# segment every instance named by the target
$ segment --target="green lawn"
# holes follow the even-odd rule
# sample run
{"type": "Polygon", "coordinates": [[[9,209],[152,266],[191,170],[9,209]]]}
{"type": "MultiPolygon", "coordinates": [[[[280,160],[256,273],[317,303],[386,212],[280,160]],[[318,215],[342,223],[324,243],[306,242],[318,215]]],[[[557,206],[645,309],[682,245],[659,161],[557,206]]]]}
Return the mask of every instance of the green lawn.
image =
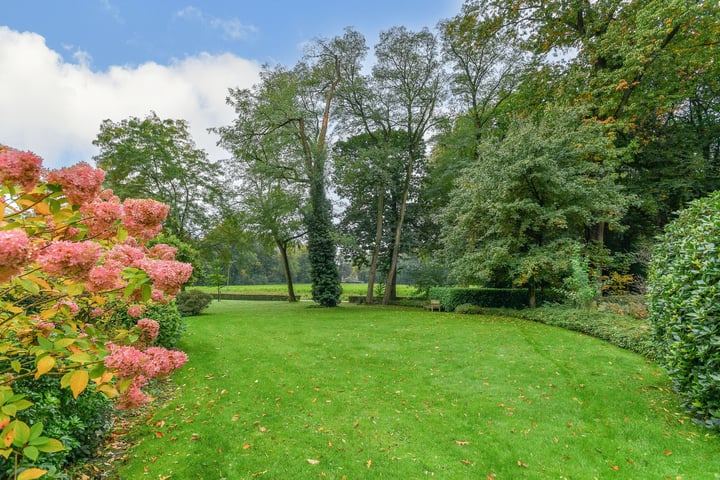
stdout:
{"type": "MultiPolygon", "coordinates": [[[[270,294],[287,295],[287,285],[283,284],[274,284],[270,285],[234,285],[221,287],[221,293],[257,294],[258,295],[270,294]]],[[[349,295],[357,296],[365,296],[367,292],[367,283],[342,283],[343,292],[341,298],[346,301],[349,295]]],[[[294,290],[296,295],[301,295],[303,299],[311,300],[311,284],[294,284],[294,290]]],[[[408,285],[397,285],[397,293],[399,297],[410,297],[416,294],[416,288],[408,285]]],[[[213,294],[217,293],[217,287],[201,286],[191,286],[190,289],[198,289],[213,294]]]]}
{"type": "Polygon", "coordinates": [[[423,478],[462,479],[595,479],[720,479],[720,438],[699,428],[681,414],[665,374],[642,357],[580,334],[528,321],[486,316],[466,316],[411,309],[343,305],[330,310],[300,303],[225,301],[213,304],[207,314],[189,319],[189,328],[180,347],[189,353],[190,361],[174,378],[180,387],[175,397],[134,430],[138,443],[115,478],[182,479],[416,479],[423,478]]]}

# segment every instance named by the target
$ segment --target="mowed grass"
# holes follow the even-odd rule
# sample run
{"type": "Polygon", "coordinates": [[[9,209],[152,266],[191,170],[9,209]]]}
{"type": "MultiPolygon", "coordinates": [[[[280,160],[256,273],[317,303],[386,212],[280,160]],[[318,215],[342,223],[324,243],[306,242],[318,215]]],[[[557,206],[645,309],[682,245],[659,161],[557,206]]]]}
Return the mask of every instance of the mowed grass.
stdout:
{"type": "Polygon", "coordinates": [[[138,442],[115,478],[182,479],[423,479],[519,479],[720,479],[720,438],[694,425],[681,413],[666,377],[657,366],[636,355],[583,335],[532,322],[487,316],[465,316],[410,309],[342,305],[334,310],[279,302],[222,301],[213,303],[208,314],[189,319],[189,328],[180,346],[191,356],[188,364],[176,374],[177,395],[133,431],[138,442]]]}
{"type": "MultiPolygon", "coordinates": [[[[268,285],[234,285],[221,287],[221,293],[251,294],[262,295],[270,294],[283,295],[287,295],[287,285],[283,284],[270,284],[268,285]]],[[[342,283],[343,292],[341,296],[342,300],[347,300],[348,296],[365,296],[367,293],[367,283],[342,283]]],[[[309,300],[312,298],[311,291],[311,284],[298,283],[293,285],[294,291],[296,295],[301,295],[303,300],[309,300]]],[[[397,285],[397,295],[400,297],[410,297],[416,295],[416,288],[408,285],[397,285]]],[[[205,286],[193,286],[189,289],[198,289],[213,294],[217,293],[217,287],[205,286]]]]}

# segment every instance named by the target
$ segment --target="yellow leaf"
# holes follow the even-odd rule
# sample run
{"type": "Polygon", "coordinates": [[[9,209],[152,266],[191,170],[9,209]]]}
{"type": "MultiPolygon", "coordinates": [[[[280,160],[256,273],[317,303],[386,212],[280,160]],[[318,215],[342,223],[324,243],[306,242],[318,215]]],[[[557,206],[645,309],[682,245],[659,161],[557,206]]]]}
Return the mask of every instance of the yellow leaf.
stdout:
{"type": "Polygon", "coordinates": [[[38,361],[37,370],[35,377],[36,380],[44,374],[52,370],[56,366],[56,361],[54,357],[48,355],[43,357],[38,361]]]}
{"type": "Polygon", "coordinates": [[[52,288],[46,280],[42,278],[35,275],[28,274],[23,277],[34,282],[39,285],[48,290],[51,290],[52,288]]]}
{"type": "Polygon", "coordinates": [[[78,370],[73,372],[72,376],[70,380],[70,386],[73,393],[74,398],[77,398],[80,393],[85,390],[88,384],[89,378],[89,373],[85,370],[78,370]]]}
{"type": "Polygon", "coordinates": [[[29,468],[20,473],[17,477],[17,480],[32,480],[37,479],[43,476],[48,471],[36,468],[29,468]]]}

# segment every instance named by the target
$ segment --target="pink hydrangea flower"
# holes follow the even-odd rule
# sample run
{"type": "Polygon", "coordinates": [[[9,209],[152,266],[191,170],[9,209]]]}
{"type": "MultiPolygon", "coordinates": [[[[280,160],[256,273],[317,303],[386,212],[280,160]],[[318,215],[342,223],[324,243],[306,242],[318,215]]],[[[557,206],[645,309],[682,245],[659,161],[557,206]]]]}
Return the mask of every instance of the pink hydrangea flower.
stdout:
{"type": "Polygon", "coordinates": [[[148,356],[140,350],[131,346],[118,346],[108,341],[107,347],[110,354],[104,358],[104,363],[107,368],[116,372],[118,376],[128,378],[143,374],[145,370],[145,365],[148,360],[148,356]]]}
{"type": "Polygon", "coordinates": [[[98,293],[116,290],[124,287],[127,283],[121,278],[122,269],[116,265],[112,264],[107,265],[95,266],[88,272],[88,279],[86,283],[87,290],[92,293],[98,293]]]}
{"type": "Polygon", "coordinates": [[[58,184],[61,185],[64,194],[70,203],[74,205],[82,205],[93,201],[102,192],[102,183],[105,177],[105,172],[100,169],[95,169],[85,162],[81,162],[75,165],[51,171],[48,175],[48,183],[58,184]]]}
{"type": "Polygon", "coordinates": [[[67,299],[63,299],[54,305],[54,309],[58,309],[62,307],[62,306],[66,306],[69,310],[70,314],[75,315],[79,312],[79,306],[74,301],[67,299]]]}
{"type": "Polygon", "coordinates": [[[92,309],[90,313],[92,317],[99,317],[103,315],[104,314],[104,310],[101,308],[97,307],[93,309],[92,309]]]}
{"type": "Polygon", "coordinates": [[[146,259],[141,265],[141,267],[153,281],[153,287],[162,291],[167,295],[173,296],[179,292],[182,285],[187,282],[191,275],[193,268],[191,264],[170,260],[156,260],[146,259]]]}
{"type": "Polygon", "coordinates": [[[145,352],[149,359],[146,365],[146,375],[153,378],[167,375],[180,368],[188,361],[188,357],[186,353],[181,351],[170,350],[160,347],[150,347],[145,352]]]}
{"type": "Polygon", "coordinates": [[[23,268],[30,260],[32,256],[32,250],[28,236],[25,231],[16,229],[17,230],[0,231],[0,282],[4,282],[21,272],[23,268]]]}
{"type": "Polygon", "coordinates": [[[169,211],[169,206],[160,202],[150,199],[126,199],[123,203],[124,211],[123,224],[130,235],[143,240],[148,240],[156,236],[162,229],[162,223],[165,219],[169,211]]]}
{"type": "Polygon", "coordinates": [[[151,299],[156,302],[164,304],[168,303],[170,299],[165,295],[163,291],[155,289],[154,288],[151,292],[151,299]]]}
{"type": "Polygon", "coordinates": [[[129,243],[124,243],[120,244],[116,244],[111,250],[107,252],[104,258],[105,265],[110,265],[118,267],[121,269],[127,267],[139,267],[146,256],[146,250],[142,247],[136,246],[129,243]]]}
{"type": "Polygon", "coordinates": [[[158,335],[160,326],[158,322],[154,320],[147,318],[143,318],[138,321],[136,326],[140,329],[143,335],[147,337],[151,340],[154,340],[158,335]]]}
{"type": "Polygon", "coordinates": [[[77,242],[65,241],[57,241],[49,244],[38,257],[38,263],[42,270],[51,275],[60,276],[66,276],[74,278],[83,279],[87,278],[89,272],[95,265],[100,257],[101,249],[98,245],[90,241],[77,242]]]}
{"type": "Polygon", "coordinates": [[[104,200],[101,196],[89,203],[84,204],[79,211],[85,216],[81,222],[88,227],[87,236],[104,238],[108,238],[114,235],[116,231],[116,227],[123,214],[123,208],[118,197],[113,196],[108,200],[104,200]]]}
{"type": "Polygon", "coordinates": [[[175,260],[175,256],[178,250],[178,249],[169,245],[165,244],[156,244],[149,249],[148,256],[154,259],[163,260],[175,260]]]}
{"type": "Polygon", "coordinates": [[[117,408],[121,410],[130,410],[135,409],[147,403],[151,400],[151,397],[141,390],[148,382],[147,378],[143,376],[135,376],[126,390],[119,394],[116,404],[117,408]]]}
{"type": "Polygon", "coordinates": [[[140,305],[133,305],[127,308],[127,315],[133,318],[137,318],[139,317],[143,314],[144,310],[144,307],[140,305]]]}
{"type": "Polygon", "coordinates": [[[42,159],[31,152],[24,152],[11,149],[0,151],[0,182],[8,185],[19,184],[27,191],[31,190],[36,186],[41,173],[41,169],[42,159]]]}

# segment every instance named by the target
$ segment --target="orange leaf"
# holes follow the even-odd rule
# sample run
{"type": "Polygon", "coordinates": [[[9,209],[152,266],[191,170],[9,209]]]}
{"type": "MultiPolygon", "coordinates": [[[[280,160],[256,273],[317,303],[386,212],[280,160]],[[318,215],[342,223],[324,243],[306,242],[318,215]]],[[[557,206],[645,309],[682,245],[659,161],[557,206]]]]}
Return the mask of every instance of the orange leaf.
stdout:
{"type": "Polygon", "coordinates": [[[672,455],[672,451],[668,450],[665,450],[664,453],[665,456],[669,456],[672,455]]]}
{"type": "Polygon", "coordinates": [[[249,449],[250,447],[251,449],[251,444],[247,443],[245,444],[244,444],[242,448],[245,450],[249,449]]]}
{"type": "Polygon", "coordinates": [[[73,372],[70,380],[70,386],[73,393],[74,398],[76,398],[84,391],[88,384],[89,378],[89,373],[85,370],[78,370],[73,372]]]}

